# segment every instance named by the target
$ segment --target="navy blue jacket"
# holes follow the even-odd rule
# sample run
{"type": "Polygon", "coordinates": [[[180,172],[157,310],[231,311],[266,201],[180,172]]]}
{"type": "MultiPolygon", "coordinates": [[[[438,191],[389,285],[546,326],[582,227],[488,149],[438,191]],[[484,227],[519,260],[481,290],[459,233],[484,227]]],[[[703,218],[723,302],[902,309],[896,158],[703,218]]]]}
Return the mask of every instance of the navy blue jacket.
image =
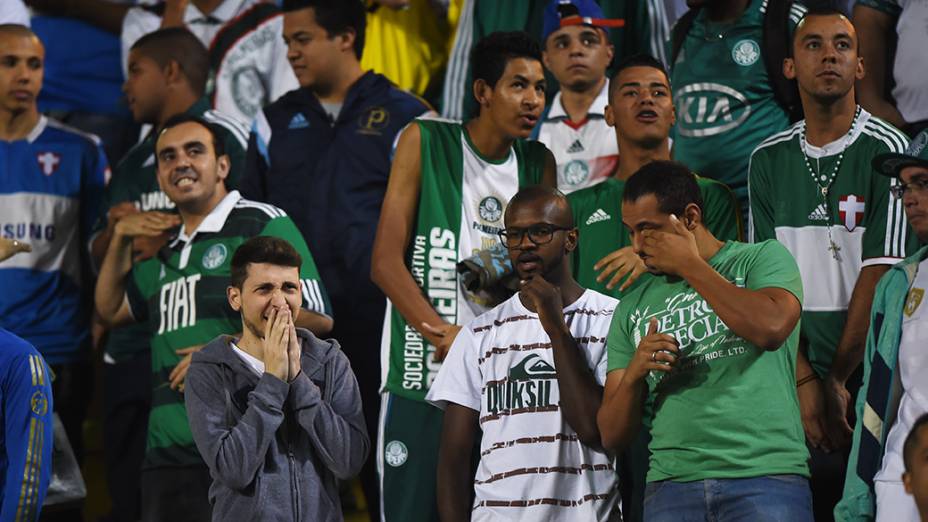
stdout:
{"type": "Polygon", "coordinates": [[[314,95],[306,88],[290,91],[257,115],[250,137],[246,170],[239,189],[246,198],[270,203],[286,211],[305,237],[332,300],[349,299],[353,301],[380,294],[370,280],[370,258],[378,220],[387,185],[395,139],[407,123],[430,109],[424,101],[396,87],[384,76],[367,71],[350,89],[336,121],[332,122],[314,95]]]}

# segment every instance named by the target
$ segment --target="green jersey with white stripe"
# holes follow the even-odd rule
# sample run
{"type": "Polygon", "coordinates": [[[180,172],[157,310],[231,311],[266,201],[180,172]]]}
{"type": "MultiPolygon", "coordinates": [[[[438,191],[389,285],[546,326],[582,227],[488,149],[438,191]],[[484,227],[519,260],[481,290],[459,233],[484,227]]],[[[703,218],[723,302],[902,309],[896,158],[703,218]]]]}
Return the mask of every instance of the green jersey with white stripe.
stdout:
{"type": "Polygon", "coordinates": [[[182,393],[169,388],[169,374],[182,359],[177,350],[205,344],[222,334],[236,334],[242,331],[242,317],[228,305],[226,290],[230,282],[231,259],[236,249],[251,237],[265,235],[285,239],[297,250],[303,261],[300,272],[304,308],[326,315],[331,315],[329,302],[312,257],[302,236],[290,218],[281,210],[273,206],[244,199],[234,190],[209,214],[189,238],[182,234],[162,249],[157,256],[134,266],[127,282],[127,295],[133,316],[147,324],[152,354],[152,408],[149,419],[145,468],[202,464],[190,431],[182,393]]]}
{"type": "MultiPolygon", "coordinates": [[[[605,288],[609,280],[597,283],[596,278],[599,273],[593,267],[602,258],[618,249],[631,245],[629,235],[622,221],[621,210],[625,181],[613,177],[595,185],[569,194],[568,199],[579,234],[578,244],[571,256],[572,272],[579,285],[618,298],[622,296],[618,285],[612,290],[605,288]]],[[[703,218],[708,229],[720,240],[740,240],[742,226],[738,205],[731,191],[723,184],[700,176],[697,180],[703,199],[703,218]]]]}
{"type": "MultiPolygon", "coordinates": [[[[119,203],[130,202],[141,211],[159,211],[174,212],[175,206],[160,188],[157,179],[154,154],[157,133],[152,131],[126,154],[115,167],[112,178],[104,191],[100,218],[94,226],[91,241],[107,227],[107,212],[119,203]]],[[[228,190],[236,188],[244,168],[248,131],[245,125],[219,112],[211,110],[207,98],[202,98],[187,110],[186,114],[201,117],[215,126],[223,141],[225,152],[230,157],[230,171],[225,183],[228,190]]],[[[125,360],[148,349],[148,334],[141,325],[129,325],[111,330],[105,349],[106,354],[115,361],[125,360]]]]}
{"type": "Polygon", "coordinates": [[[749,186],[750,198],[749,236],[754,243],[775,238],[787,247],[798,263],[806,296],[802,315],[801,338],[806,347],[810,362],[818,374],[824,375],[830,367],[845,324],[847,308],[860,271],[865,266],[895,263],[917,248],[918,240],[908,227],[901,201],[890,196],[889,187],[896,181],[875,172],[870,165],[875,155],[888,152],[903,153],[908,141],[907,137],[889,124],[861,109],[849,133],[838,140],[822,147],[815,147],[805,141],[803,120],[761,143],[751,156],[749,186]],[[827,197],[823,197],[821,185],[828,186],[827,197]],[[827,181],[837,167],[833,182],[827,181]]]}
{"type": "MultiPolygon", "coordinates": [[[[754,148],[766,137],[789,126],[788,116],[776,100],[762,54],[763,26],[767,0],[751,0],[744,14],[733,24],[719,24],[708,21],[705,8],[697,15],[672,68],[671,80],[676,112],[676,123],[672,136],[674,140],[674,158],[704,176],[723,182],[734,191],[743,207],[747,204],[747,181],[749,157],[754,148]]],[[[791,33],[807,9],[795,2],[791,7],[788,23],[791,33]]]]}

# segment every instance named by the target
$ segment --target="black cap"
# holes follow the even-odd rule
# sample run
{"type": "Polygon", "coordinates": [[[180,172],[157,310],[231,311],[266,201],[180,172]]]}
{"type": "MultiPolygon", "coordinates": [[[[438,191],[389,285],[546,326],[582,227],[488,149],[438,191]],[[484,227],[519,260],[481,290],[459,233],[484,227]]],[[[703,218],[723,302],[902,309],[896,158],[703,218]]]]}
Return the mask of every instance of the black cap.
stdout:
{"type": "Polygon", "coordinates": [[[901,170],[910,166],[919,166],[928,168],[928,130],[924,130],[913,138],[906,149],[904,153],[886,153],[878,155],[872,160],[872,166],[878,173],[892,177],[898,177],[901,170]]]}

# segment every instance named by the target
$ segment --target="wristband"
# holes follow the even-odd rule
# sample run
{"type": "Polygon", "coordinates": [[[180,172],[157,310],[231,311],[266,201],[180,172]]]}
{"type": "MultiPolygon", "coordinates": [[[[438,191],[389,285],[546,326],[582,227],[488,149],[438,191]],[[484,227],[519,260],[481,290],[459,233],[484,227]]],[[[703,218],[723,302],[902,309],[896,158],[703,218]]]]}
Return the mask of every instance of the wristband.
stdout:
{"type": "Polygon", "coordinates": [[[798,380],[796,386],[798,388],[807,383],[818,379],[818,376],[814,372],[798,380]]]}

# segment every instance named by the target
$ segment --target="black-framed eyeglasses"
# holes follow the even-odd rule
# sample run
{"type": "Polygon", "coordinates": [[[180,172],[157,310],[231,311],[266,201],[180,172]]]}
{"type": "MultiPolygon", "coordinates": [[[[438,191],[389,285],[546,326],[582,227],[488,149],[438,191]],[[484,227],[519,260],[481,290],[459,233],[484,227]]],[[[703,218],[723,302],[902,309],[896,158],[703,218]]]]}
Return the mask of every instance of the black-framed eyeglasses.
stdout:
{"type": "Polygon", "coordinates": [[[920,177],[912,180],[912,183],[903,183],[901,180],[896,184],[889,187],[890,192],[895,199],[902,199],[906,192],[918,193],[922,193],[928,190],[928,178],[920,177]]]}
{"type": "Polygon", "coordinates": [[[501,230],[498,234],[503,245],[509,248],[516,248],[520,246],[525,235],[528,235],[529,240],[534,244],[539,246],[551,242],[555,232],[572,230],[574,227],[564,227],[547,223],[539,223],[526,228],[508,228],[501,230]]]}

